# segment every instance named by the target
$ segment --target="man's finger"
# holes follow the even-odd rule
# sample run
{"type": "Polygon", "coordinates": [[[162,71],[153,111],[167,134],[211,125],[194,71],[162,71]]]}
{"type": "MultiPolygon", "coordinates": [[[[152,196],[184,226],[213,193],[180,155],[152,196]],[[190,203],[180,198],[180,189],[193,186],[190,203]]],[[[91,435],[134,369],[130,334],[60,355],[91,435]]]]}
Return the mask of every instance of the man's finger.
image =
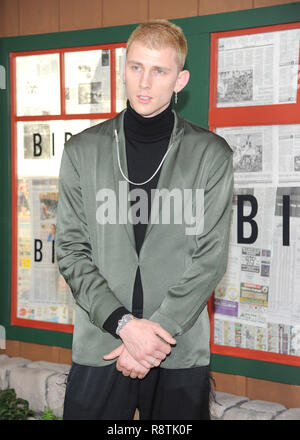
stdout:
{"type": "Polygon", "coordinates": [[[103,358],[106,360],[110,360],[115,358],[119,356],[121,353],[123,349],[123,344],[120,345],[120,346],[113,350],[109,353],[104,355],[103,358]]]}
{"type": "Polygon", "coordinates": [[[159,360],[162,361],[166,358],[166,353],[163,353],[159,351],[155,351],[153,354],[153,358],[154,357],[159,360]]]}
{"type": "Polygon", "coordinates": [[[150,360],[149,358],[147,359],[149,364],[150,364],[150,367],[148,368],[151,368],[159,366],[161,362],[160,359],[156,358],[155,359],[153,358],[150,360]]]}
{"type": "Polygon", "coordinates": [[[171,344],[176,344],[177,341],[170,335],[170,333],[160,326],[154,326],[155,333],[165,340],[167,342],[171,344]]]}

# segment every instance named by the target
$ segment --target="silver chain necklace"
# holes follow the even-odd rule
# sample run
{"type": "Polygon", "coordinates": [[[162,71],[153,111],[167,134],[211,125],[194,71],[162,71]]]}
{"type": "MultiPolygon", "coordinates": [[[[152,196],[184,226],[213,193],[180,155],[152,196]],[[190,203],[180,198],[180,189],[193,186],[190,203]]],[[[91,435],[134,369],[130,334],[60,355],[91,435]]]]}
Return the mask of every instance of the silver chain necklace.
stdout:
{"type": "Polygon", "coordinates": [[[119,169],[122,175],[126,181],[132,184],[137,185],[143,185],[147,183],[152,180],[157,173],[161,167],[167,155],[171,149],[174,143],[173,137],[173,133],[172,136],[172,140],[170,145],[160,163],[158,167],[154,173],[149,179],[144,182],[138,183],[130,181],[125,175],[121,167],[119,153],[119,140],[116,128],[114,131],[115,132],[115,136],[117,147],[117,153],[119,169]]]}

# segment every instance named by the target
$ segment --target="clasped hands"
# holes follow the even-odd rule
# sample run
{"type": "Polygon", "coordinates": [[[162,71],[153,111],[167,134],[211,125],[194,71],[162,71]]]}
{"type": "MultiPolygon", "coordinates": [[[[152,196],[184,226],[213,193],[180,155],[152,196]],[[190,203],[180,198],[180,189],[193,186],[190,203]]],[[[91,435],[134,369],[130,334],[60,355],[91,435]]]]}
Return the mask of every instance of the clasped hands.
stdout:
{"type": "Polygon", "coordinates": [[[156,367],[160,365],[161,361],[165,359],[167,354],[171,353],[171,348],[170,344],[176,344],[176,340],[158,323],[142,318],[143,319],[134,318],[125,325],[121,330],[119,334],[123,342],[120,346],[102,357],[106,360],[110,360],[118,357],[116,365],[117,370],[121,372],[125,376],[142,379],[146,376],[152,367],[156,367]],[[162,341],[158,336],[159,336],[167,342],[162,341]],[[155,363],[151,363],[155,357],[155,363]]]}

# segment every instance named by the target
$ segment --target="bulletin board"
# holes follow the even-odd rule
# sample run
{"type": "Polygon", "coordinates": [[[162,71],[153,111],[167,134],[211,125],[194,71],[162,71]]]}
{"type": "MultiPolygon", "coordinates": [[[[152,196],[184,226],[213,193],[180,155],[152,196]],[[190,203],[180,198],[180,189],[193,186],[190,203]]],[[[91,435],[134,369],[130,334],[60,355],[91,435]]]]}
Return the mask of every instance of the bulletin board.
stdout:
{"type": "Polygon", "coordinates": [[[299,66],[300,44],[300,22],[262,27],[227,32],[213,33],[211,39],[211,70],[209,128],[224,138],[233,150],[234,190],[227,271],[215,290],[211,306],[211,350],[215,353],[300,366],[300,117],[300,73],[299,66]]]}
{"type": "MultiPolygon", "coordinates": [[[[0,38],[0,65],[4,66],[6,74],[6,90],[0,90],[0,133],[3,147],[0,151],[0,182],[5,191],[0,192],[0,204],[2,211],[2,252],[0,256],[0,271],[2,283],[0,317],[0,324],[5,327],[7,339],[59,347],[72,348],[73,313],[50,311],[46,321],[41,309],[34,317],[31,310],[33,302],[29,295],[18,286],[18,279],[31,263],[32,252],[28,244],[31,234],[36,234],[35,250],[36,265],[45,263],[45,273],[53,284],[57,284],[61,304],[65,297],[65,286],[49,268],[54,266],[52,248],[53,229],[57,192],[57,164],[63,142],[75,133],[74,124],[81,130],[100,120],[115,116],[121,109],[122,101],[117,101],[118,90],[117,73],[117,58],[113,56],[114,50],[125,47],[125,43],[137,24],[47,34],[0,38]],[[84,80],[77,95],[85,109],[81,113],[73,98],[72,84],[67,84],[67,56],[82,50],[104,50],[104,61],[109,50],[110,68],[110,87],[106,88],[106,105],[98,109],[96,101],[101,93],[100,85],[83,85],[89,82],[84,80]],[[32,82],[17,82],[17,59],[24,61],[27,56],[52,56],[52,62],[44,65],[42,71],[52,70],[52,94],[46,98],[47,114],[43,113],[34,99],[24,99],[23,103],[16,103],[16,89],[20,87],[34,94],[35,86],[32,82]],[[20,155],[35,162],[36,175],[28,176],[20,155]],[[43,191],[44,181],[39,174],[45,167],[46,162],[49,166],[49,190],[43,191]],[[28,225],[28,207],[34,210],[36,230],[31,231],[28,225]],[[28,205],[27,195],[30,190],[33,196],[28,205]]],[[[266,131],[275,125],[280,127],[299,124],[299,88],[297,92],[296,102],[281,102],[268,104],[227,106],[230,94],[225,91],[228,78],[223,75],[223,106],[217,106],[217,79],[218,39],[253,33],[265,26],[277,30],[298,29],[295,17],[300,17],[300,3],[171,20],[182,28],[187,38],[189,50],[186,65],[191,74],[190,82],[180,94],[176,109],[182,117],[201,126],[215,131],[222,130],[224,136],[236,134],[225,131],[234,127],[262,126],[262,120],[266,131]]],[[[299,356],[223,345],[215,337],[216,316],[211,306],[213,315],[211,322],[212,347],[211,368],[215,371],[300,385],[299,366],[299,356]]],[[[273,182],[274,177],[270,167],[261,177],[261,184],[255,189],[254,196],[265,187],[278,187],[273,182]]],[[[279,187],[297,188],[297,171],[292,184],[286,178],[284,167],[279,187]]],[[[42,266],[38,266],[32,282],[28,276],[27,286],[30,282],[43,286],[42,266]]],[[[241,179],[246,196],[253,182],[249,186],[241,179]]],[[[248,300],[251,292],[244,288],[243,297],[248,300]]],[[[245,254],[244,259],[256,259],[255,251],[253,255],[245,254]]],[[[263,192],[257,198],[261,216],[260,202],[263,192]]],[[[83,76],[88,73],[84,66],[81,71],[83,76]]],[[[283,199],[278,191],[277,196],[279,201],[283,199]]],[[[293,231],[291,214],[291,241],[293,231]]],[[[278,203],[277,210],[283,209],[278,203]]]]}

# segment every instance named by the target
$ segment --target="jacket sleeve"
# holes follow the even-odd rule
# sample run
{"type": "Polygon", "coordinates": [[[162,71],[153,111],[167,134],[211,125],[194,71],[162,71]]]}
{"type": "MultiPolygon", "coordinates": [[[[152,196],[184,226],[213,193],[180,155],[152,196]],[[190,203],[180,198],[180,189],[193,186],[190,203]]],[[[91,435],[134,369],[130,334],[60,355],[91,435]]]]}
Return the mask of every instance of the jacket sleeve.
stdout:
{"type": "Polygon", "coordinates": [[[192,262],[186,269],[178,283],[170,288],[160,306],[152,315],[149,320],[157,322],[173,336],[184,334],[192,327],[207,303],[209,298],[226,271],[230,228],[233,187],[233,175],[232,152],[230,151],[226,158],[210,172],[204,194],[204,226],[201,234],[195,236],[197,246],[192,256],[192,262]]]}
{"type": "Polygon", "coordinates": [[[68,145],[66,144],[63,152],[59,177],[59,190],[57,220],[57,227],[55,237],[56,252],[58,265],[60,272],[70,287],[76,303],[88,313],[91,322],[98,327],[105,331],[103,325],[108,317],[115,311],[123,306],[109,287],[107,282],[93,261],[92,251],[88,229],[84,209],[80,184],[80,175],[76,166],[76,161],[75,156],[68,149],[68,145]]]}
{"type": "Polygon", "coordinates": [[[121,339],[119,335],[116,334],[116,330],[118,326],[118,321],[126,314],[132,314],[125,307],[121,307],[117,309],[106,319],[106,320],[103,325],[103,328],[117,339],[121,339]]]}

